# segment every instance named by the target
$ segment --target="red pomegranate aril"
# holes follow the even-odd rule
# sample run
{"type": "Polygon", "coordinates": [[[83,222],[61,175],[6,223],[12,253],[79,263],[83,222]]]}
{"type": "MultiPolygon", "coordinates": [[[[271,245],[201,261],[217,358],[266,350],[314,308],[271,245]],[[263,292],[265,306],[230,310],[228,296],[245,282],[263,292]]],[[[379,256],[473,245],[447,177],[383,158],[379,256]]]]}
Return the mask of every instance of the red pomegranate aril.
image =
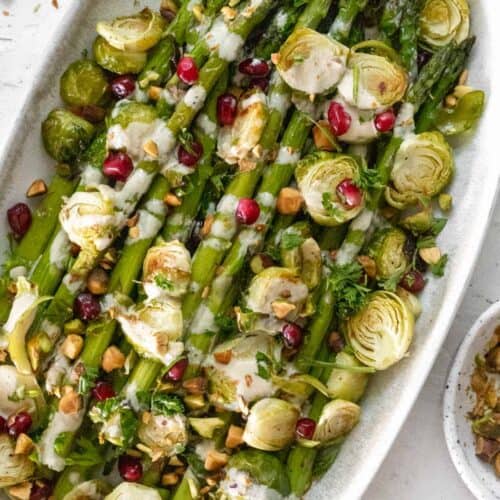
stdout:
{"type": "Polygon", "coordinates": [[[5,418],[0,416],[0,434],[6,433],[8,429],[7,424],[7,422],[5,418]]]}
{"type": "Polygon", "coordinates": [[[253,199],[248,198],[244,198],[239,200],[239,202],[237,206],[235,215],[238,223],[246,225],[250,225],[255,223],[259,217],[260,213],[260,208],[258,203],[253,199]]]}
{"type": "Polygon", "coordinates": [[[396,118],[395,114],[393,110],[389,110],[378,114],[375,118],[375,127],[379,132],[384,133],[391,131],[395,127],[396,118]]]}
{"type": "Polygon", "coordinates": [[[250,86],[253,88],[258,88],[262,90],[263,92],[267,92],[269,85],[269,79],[264,77],[262,78],[252,78],[250,86]]]}
{"type": "Polygon", "coordinates": [[[189,85],[193,84],[198,80],[199,76],[199,72],[195,60],[191,57],[185,56],[181,57],[177,65],[177,74],[181,81],[189,85]]]}
{"type": "Polygon", "coordinates": [[[118,181],[124,182],[129,176],[133,170],[134,166],[132,160],[126,153],[118,151],[110,152],[104,161],[103,166],[103,173],[107,176],[118,181]]]}
{"type": "Polygon", "coordinates": [[[32,424],[32,418],[30,414],[26,412],[21,412],[10,418],[9,420],[8,427],[8,432],[10,436],[15,437],[22,433],[27,433],[30,428],[32,424]]]}
{"type": "Polygon", "coordinates": [[[27,232],[31,225],[32,220],[31,211],[29,207],[24,203],[18,203],[8,209],[7,216],[8,222],[15,235],[19,236],[23,236],[27,232]]]}
{"type": "Polygon", "coordinates": [[[233,124],[236,118],[237,114],[237,106],[238,102],[236,97],[230,93],[226,93],[219,96],[217,102],[217,116],[219,124],[223,126],[229,126],[233,124]]]}
{"type": "Polygon", "coordinates": [[[89,321],[97,318],[101,311],[101,307],[99,301],[95,296],[90,293],[84,292],[86,293],[80,293],[76,298],[74,302],[73,308],[75,316],[84,321],[89,321]]]}
{"type": "Polygon", "coordinates": [[[346,179],[339,183],[336,189],[337,194],[342,201],[345,206],[349,208],[355,208],[359,206],[362,202],[363,197],[362,192],[354,183],[351,179],[346,179]]]}
{"type": "Polygon", "coordinates": [[[283,326],[282,331],[282,335],[285,346],[291,349],[297,348],[302,344],[303,336],[302,328],[294,323],[288,323],[283,326]]]}
{"type": "Polygon", "coordinates": [[[44,479],[38,479],[32,486],[29,499],[32,500],[48,500],[51,496],[53,491],[53,487],[51,483],[44,479]]]}
{"type": "Polygon", "coordinates": [[[297,437],[309,440],[313,438],[316,427],[316,422],[309,418],[301,418],[297,421],[296,428],[296,433],[297,437]]]}
{"type": "Polygon", "coordinates": [[[239,63],[239,71],[243,74],[254,77],[263,77],[268,75],[270,70],[268,63],[264,60],[257,58],[248,58],[239,63]]]}
{"type": "Polygon", "coordinates": [[[348,132],[351,125],[352,119],[349,114],[341,104],[333,100],[330,104],[328,111],[328,120],[331,128],[335,136],[341,136],[348,132]]]}
{"type": "Polygon", "coordinates": [[[94,399],[98,401],[103,401],[116,396],[116,394],[112,386],[109,382],[103,381],[98,381],[92,389],[91,393],[94,399]]]}
{"type": "Polygon", "coordinates": [[[188,366],[188,358],[183,358],[174,364],[168,371],[165,378],[170,381],[177,382],[181,381],[188,366]]]}
{"type": "Polygon", "coordinates": [[[190,151],[188,151],[184,146],[179,146],[178,151],[178,158],[179,162],[186,166],[190,167],[194,167],[200,159],[203,153],[203,148],[201,144],[197,142],[194,142],[189,145],[190,151]]]}
{"type": "Polygon", "coordinates": [[[118,99],[124,99],[128,97],[135,92],[136,85],[135,80],[133,76],[129,75],[120,75],[113,79],[110,85],[112,94],[118,99]]]}
{"type": "Polygon", "coordinates": [[[417,270],[411,270],[404,274],[399,284],[403,288],[408,291],[412,293],[417,293],[421,292],[424,288],[426,283],[423,274],[417,270]]]}
{"type": "Polygon", "coordinates": [[[120,455],[118,462],[118,469],[121,477],[126,481],[133,482],[137,482],[142,478],[143,470],[142,464],[139,458],[128,455],[120,455]]]}

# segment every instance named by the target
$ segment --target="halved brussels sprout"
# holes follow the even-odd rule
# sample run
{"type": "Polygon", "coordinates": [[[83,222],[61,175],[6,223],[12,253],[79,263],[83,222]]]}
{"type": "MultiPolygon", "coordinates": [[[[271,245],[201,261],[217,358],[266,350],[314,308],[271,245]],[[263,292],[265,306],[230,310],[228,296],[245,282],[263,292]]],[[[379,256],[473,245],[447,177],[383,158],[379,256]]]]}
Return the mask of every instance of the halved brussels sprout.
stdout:
{"type": "Polygon", "coordinates": [[[307,209],[314,221],[321,225],[328,226],[338,226],[355,218],[363,209],[365,205],[364,197],[357,207],[347,207],[337,193],[338,186],[345,180],[356,181],[360,174],[360,167],[354,157],[342,154],[333,154],[321,152],[309,156],[298,163],[295,174],[299,188],[304,198],[307,209]]]}
{"type": "Polygon", "coordinates": [[[335,359],[335,363],[346,367],[346,369],[334,368],[331,372],[330,376],[326,385],[331,397],[356,402],[362,397],[366,388],[369,378],[368,373],[361,373],[350,369],[363,366],[355,357],[345,352],[340,352],[335,359]]]}
{"type": "Polygon", "coordinates": [[[108,247],[116,233],[118,225],[118,221],[113,201],[99,191],[86,192],[80,191],[73,194],[66,202],[61,209],[59,216],[59,220],[64,230],[67,234],[71,242],[76,244],[83,250],[91,250],[95,249],[101,251],[108,247]]]}
{"type": "Polygon", "coordinates": [[[452,150],[442,134],[437,131],[420,133],[410,138],[405,139],[396,155],[391,175],[391,184],[385,189],[385,197],[389,204],[401,210],[417,203],[424,198],[430,198],[440,193],[451,181],[454,171],[454,162],[452,150]]]}
{"type": "Polygon", "coordinates": [[[14,453],[15,449],[15,442],[5,433],[0,435],[0,488],[8,487],[22,482],[31,478],[35,470],[35,464],[29,459],[27,455],[14,453]]]}
{"type": "Polygon", "coordinates": [[[369,295],[366,304],[358,313],[347,320],[346,325],[346,334],[355,356],[364,364],[378,370],[385,370],[405,357],[411,343],[414,331],[414,317],[403,300],[395,293],[384,291],[378,291],[369,295]]]}
{"type": "Polygon", "coordinates": [[[431,229],[434,219],[432,209],[432,207],[427,207],[415,213],[411,213],[405,216],[399,221],[399,225],[404,228],[416,234],[422,234],[427,232],[431,229]]]}
{"type": "Polygon", "coordinates": [[[467,0],[425,0],[420,13],[419,20],[419,36],[424,45],[432,49],[437,49],[453,41],[459,43],[466,39],[469,33],[470,21],[470,12],[467,0]]]}
{"type": "Polygon", "coordinates": [[[295,30],[281,47],[278,57],[277,68],[282,78],[291,88],[310,95],[325,94],[333,90],[345,73],[349,49],[340,43],[325,35],[308,28],[302,27],[295,30]]]}
{"type": "Polygon", "coordinates": [[[405,95],[408,84],[408,75],[405,69],[394,62],[382,56],[368,53],[358,52],[351,55],[346,74],[338,86],[339,93],[347,103],[361,110],[375,110],[380,111],[388,108],[401,101],[405,95]]]}
{"type": "Polygon", "coordinates": [[[396,293],[405,303],[415,318],[417,318],[422,312],[422,306],[417,296],[407,290],[403,288],[398,286],[396,289],[396,293]]]}
{"type": "Polygon", "coordinates": [[[95,127],[89,122],[77,116],[69,111],[61,109],[52,110],[42,124],[42,137],[44,146],[47,152],[56,160],[60,162],[71,162],[75,159],[87,148],[95,133],[95,127]]]}
{"type": "Polygon", "coordinates": [[[410,263],[407,255],[405,251],[405,247],[407,240],[407,236],[401,229],[395,228],[380,229],[374,236],[368,248],[367,254],[373,258],[376,264],[377,278],[383,280],[389,279],[395,275],[403,273],[410,263]]]}
{"type": "Polygon", "coordinates": [[[172,241],[167,243],[161,243],[149,249],[144,260],[143,269],[143,284],[144,290],[149,299],[158,299],[168,297],[182,297],[187,291],[190,282],[191,272],[191,256],[183,244],[178,241],[172,241]]]}
{"type": "Polygon", "coordinates": [[[111,492],[112,488],[109,484],[104,481],[97,479],[86,481],[76,486],[68,493],[63,497],[63,500],[102,500],[105,496],[111,492]]]}
{"type": "Polygon", "coordinates": [[[268,111],[266,97],[262,91],[252,90],[243,95],[239,100],[236,118],[234,122],[231,126],[225,126],[220,129],[218,137],[218,156],[231,165],[235,164],[239,164],[242,169],[245,168],[245,160],[257,159],[252,153],[253,149],[258,145],[265,128],[268,118],[268,111]]]}
{"type": "Polygon", "coordinates": [[[199,417],[201,418],[190,417],[189,422],[190,426],[202,437],[207,439],[211,439],[214,437],[214,433],[225,426],[225,421],[220,418],[216,417],[199,417]]]}
{"type": "Polygon", "coordinates": [[[105,500],[129,500],[133,499],[150,500],[162,500],[162,497],[159,492],[155,489],[141,484],[128,482],[122,482],[110,493],[105,498],[105,500]]]}
{"type": "Polygon", "coordinates": [[[313,438],[314,441],[319,441],[323,446],[327,446],[335,440],[344,436],[350,432],[359,421],[361,410],[359,406],[353,402],[340,399],[336,399],[326,404],[323,409],[319,420],[317,424],[313,438]]]}
{"type": "Polygon", "coordinates": [[[296,406],[286,401],[276,398],[264,398],[257,402],[251,409],[247,421],[243,435],[243,439],[248,446],[264,451],[278,451],[286,447],[292,443],[295,438],[295,429],[300,413],[296,406]]]}
{"type": "Polygon", "coordinates": [[[137,74],[141,72],[147,63],[147,52],[126,51],[120,50],[112,46],[103,38],[98,36],[94,42],[93,47],[93,54],[96,61],[101,67],[111,72],[118,74],[129,74],[127,73],[137,74]]]}
{"type": "Polygon", "coordinates": [[[157,360],[168,367],[181,355],[184,349],[184,345],[182,341],[183,321],[182,312],[179,302],[174,299],[160,301],[152,300],[127,309],[119,311],[116,317],[119,322],[126,337],[140,355],[157,360]]]}
{"type": "MultiPolygon", "coordinates": [[[[227,495],[231,498],[245,499],[250,498],[258,498],[262,496],[262,487],[266,487],[276,492],[276,500],[290,494],[290,488],[288,478],[285,468],[281,461],[276,457],[270,454],[256,450],[247,449],[234,454],[229,460],[226,470],[226,477],[220,482],[217,494],[227,495]]],[[[265,491],[265,498],[268,500],[274,500],[273,492],[269,491],[265,491]]]]}
{"type": "Polygon", "coordinates": [[[157,110],[152,106],[142,103],[134,101],[127,101],[116,106],[107,122],[109,128],[115,125],[120,125],[123,129],[127,129],[132,124],[136,123],[149,124],[154,122],[158,117],[157,110]]]}
{"type": "Polygon", "coordinates": [[[279,320],[286,319],[292,321],[300,316],[304,310],[308,296],[308,288],[299,275],[293,270],[287,268],[275,267],[269,267],[253,277],[245,297],[245,308],[255,313],[276,316],[279,320]]]}
{"type": "Polygon", "coordinates": [[[104,72],[99,65],[88,59],[83,59],[71,63],[61,77],[60,84],[60,94],[63,101],[68,105],[77,106],[95,105],[102,104],[108,90],[109,85],[104,72]]]}
{"type": "Polygon", "coordinates": [[[437,116],[435,124],[439,131],[448,136],[456,135],[464,132],[474,127],[484,111],[485,96],[484,92],[479,90],[473,90],[460,97],[457,104],[454,108],[442,107],[437,116]]]}
{"type": "Polygon", "coordinates": [[[151,456],[155,459],[162,457],[170,457],[183,452],[188,442],[189,436],[187,428],[187,420],[184,415],[179,414],[168,416],[156,414],[152,414],[148,419],[142,419],[138,429],[138,439],[151,450],[151,456]]]}
{"type": "Polygon", "coordinates": [[[208,356],[204,363],[209,383],[209,398],[214,405],[231,411],[246,412],[248,404],[256,400],[274,395],[275,389],[271,380],[273,360],[279,360],[281,356],[281,347],[272,337],[264,335],[256,335],[246,337],[240,337],[221,344],[217,347],[212,355],[208,356]],[[230,358],[228,363],[221,363],[217,361],[222,352],[230,358]]]}
{"type": "Polygon", "coordinates": [[[98,22],[96,28],[97,33],[101,36],[113,47],[119,50],[136,52],[141,51],[147,51],[159,42],[163,33],[166,23],[162,16],[158,13],[147,8],[132,16],[119,17],[110,22],[98,22]]]}

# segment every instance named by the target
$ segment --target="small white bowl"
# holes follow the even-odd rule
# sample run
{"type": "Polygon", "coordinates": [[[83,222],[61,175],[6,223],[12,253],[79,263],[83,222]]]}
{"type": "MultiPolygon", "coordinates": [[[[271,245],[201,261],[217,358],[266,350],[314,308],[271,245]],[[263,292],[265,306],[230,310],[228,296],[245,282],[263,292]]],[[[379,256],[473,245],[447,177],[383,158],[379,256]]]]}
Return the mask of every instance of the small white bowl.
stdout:
{"type": "Polygon", "coordinates": [[[500,325],[500,302],[496,302],[482,314],[465,337],[457,353],[449,374],[443,400],[444,430],[448,449],[455,467],[464,482],[477,499],[484,500],[500,500],[500,481],[497,477],[492,465],[485,463],[476,456],[474,438],[467,415],[474,405],[475,398],[470,386],[471,376],[474,370],[476,353],[485,354],[488,342],[491,338],[496,327],[500,325]]]}

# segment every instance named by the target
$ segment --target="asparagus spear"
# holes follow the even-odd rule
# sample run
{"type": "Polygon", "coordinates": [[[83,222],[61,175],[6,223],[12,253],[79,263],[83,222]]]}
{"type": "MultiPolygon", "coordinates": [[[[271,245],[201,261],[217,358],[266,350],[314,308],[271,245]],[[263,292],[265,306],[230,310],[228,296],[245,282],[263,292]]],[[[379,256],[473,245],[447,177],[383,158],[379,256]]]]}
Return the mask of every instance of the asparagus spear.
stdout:
{"type": "Polygon", "coordinates": [[[355,20],[358,15],[366,6],[368,0],[340,0],[339,5],[339,10],[334,22],[330,28],[329,35],[342,43],[348,42],[352,27],[355,20]]]}
{"type": "Polygon", "coordinates": [[[418,72],[417,58],[418,54],[418,25],[420,4],[417,0],[413,2],[408,2],[404,9],[402,17],[399,37],[400,41],[400,52],[403,64],[409,72],[412,78],[415,78],[418,72]]]}
{"type": "Polygon", "coordinates": [[[380,22],[380,30],[385,37],[389,39],[396,33],[399,28],[401,20],[403,10],[408,0],[387,0],[382,15],[380,22]]]}

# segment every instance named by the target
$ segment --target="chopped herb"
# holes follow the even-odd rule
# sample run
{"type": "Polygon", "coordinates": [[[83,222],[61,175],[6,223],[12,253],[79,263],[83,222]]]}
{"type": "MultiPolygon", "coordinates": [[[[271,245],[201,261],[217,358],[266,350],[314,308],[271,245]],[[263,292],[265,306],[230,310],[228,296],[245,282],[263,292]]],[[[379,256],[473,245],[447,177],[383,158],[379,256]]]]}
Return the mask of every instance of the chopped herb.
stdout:
{"type": "Polygon", "coordinates": [[[448,260],[448,256],[449,255],[446,254],[442,255],[438,262],[435,264],[430,265],[429,269],[430,269],[432,273],[436,276],[441,277],[444,275],[445,269],[448,260]]]}
{"type": "Polygon", "coordinates": [[[129,447],[132,443],[136,436],[137,431],[139,423],[137,418],[135,414],[131,409],[126,408],[121,411],[120,415],[121,441],[121,447],[125,448],[129,447]]]}
{"type": "Polygon", "coordinates": [[[84,371],[79,379],[78,386],[78,393],[81,395],[88,395],[94,384],[94,383],[98,376],[99,372],[98,368],[92,367],[85,367],[84,371]]]}
{"type": "Polygon", "coordinates": [[[192,146],[195,141],[193,135],[189,130],[185,129],[183,129],[180,133],[178,138],[179,142],[184,149],[191,155],[195,154],[195,152],[192,147],[192,146]]]}
{"type": "Polygon", "coordinates": [[[22,401],[26,399],[35,399],[40,395],[40,391],[37,389],[28,389],[23,385],[17,388],[12,394],[8,395],[8,400],[10,401],[17,402],[22,401]]]}
{"type": "Polygon", "coordinates": [[[355,180],[354,178],[354,182],[362,191],[370,191],[375,189],[379,189],[383,188],[379,172],[375,169],[371,169],[364,165],[360,169],[359,174],[355,180]]]}
{"type": "Polygon", "coordinates": [[[106,461],[100,452],[98,445],[94,444],[90,439],[84,437],[80,437],[77,442],[76,446],[76,450],[70,453],[66,460],[66,465],[89,467],[102,464],[106,461]]]}
{"type": "Polygon", "coordinates": [[[430,248],[436,247],[436,241],[434,236],[421,236],[417,241],[416,245],[417,249],[430,248]]]}
{"type": "Polygon", "coordinates": [[[322,204],[328,216],[333,217],[340,217],[342,214],[341,210],[337,208],[332,200],[332,195],[328,192],[324,192],[322,195],[322,204]]]}
{"type": "Polygon", "coordinates": [[[182,414],[186,411],[183,403],[180,397],[176,395],[161,393],[157,392],[152,395],[151,400],[151,411],[155,414],[159,414],[167,416],[178,414],[182,414]]]}
{"type": "Polygon", "coordinates": [[[215,323],[218,328],[221,335],[225,337],[237,331],[237,323],[236,318],[220,313],[215,318],[215,323]]]}
{"type": "MultiPolygon", "coordinates": [[[[395,273],[395,274],[391,276],[387,279],[380,282],[379,285],[385,290],[393,292],[397,290],[396,289],[400,282],[404,273],[395,273]]],[[[406,281],[409,287],[412,284],[409,284],[409,279],[414,279],[410,273],[406,281]]]]}
{"type": "Polygon", "coordinates": [[[173,282],[168,279],[164,276],[159,274],[154,277],[154,281],[157,286],[163,289],[168,291],[172,291],[174,287],[173,282]]]}
{"type": "Polygon", "coordinates": [[[301,235],[294,232],[284,232],[281,239],[281,246],[283,250],[291,250],[300,246],[304,242],[304,238],[301,235]]]}
{"type": "Polygon", "coordinates": [[[443,230],[447,223],[448,219],[446,218],[434,218],[429,232],[433,235],[436,236],[441,233],[442,229],[443,230]]]}
{"type": "Polygon", "coordinates": [[[258,376],[266,380],[270,380],[271,376],[277,373],[281,370],[281,366],[279,361],[268,355],[264,353],[259,351],[256,355],[257,367],[257,372],[258,376]]]}

